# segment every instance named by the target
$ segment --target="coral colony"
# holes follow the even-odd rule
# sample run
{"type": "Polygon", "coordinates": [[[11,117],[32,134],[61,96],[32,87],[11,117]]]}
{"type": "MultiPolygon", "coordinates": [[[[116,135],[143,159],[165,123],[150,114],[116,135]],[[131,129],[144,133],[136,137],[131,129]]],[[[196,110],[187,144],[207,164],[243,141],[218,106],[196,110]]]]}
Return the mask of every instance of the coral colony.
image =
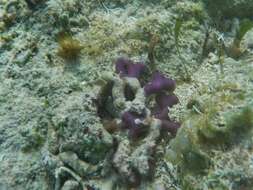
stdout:
{"type": "MultiPolygon", "coordinates": [[[[155,118],[160,119],[162,124],[161,129],[166,132],[170,132],[174,136],[180,124],[170,120],[168,113],[168,107],[172,107],[173,105],[178,103],[178,98],[173,94],[166,95],[166,91],[173,92],[176,86],[175,81],[169,78],[167,78],[159,72],[157,70],[153,75],[151,81],[142,88],[144,88],[145,96],[149,96],[153,94],[155,95],[156,103],[157,104],[153,110],[152,109],[152,114],[155,118]]],[[[120,76],[139,78],[146,68],[144,64],[140,63],[134,63],[130,60],[122,58],[119,58],[116,62],[116,72],[120,74],[120,76]]],[[[142,131],[140,126],[142,123],[137,121],[144,120],[144,115],[139,115],[133,112],[126,111],[122,116],[122,124],[128,127],[130,131],[130,135],[139,136],[143,130],[142,131]]]]}
{"type": "Polygon", "coordinates": [[[127,133],[128,138],[127,139],[119,137],[119,139],[116,137],[115,141],[117,145],[116,151],[112,160],[112,164],[123,181],[130,186],[139,186],[142,178],[148,178],[152,176],[155,163],[154,152],[155,154],[156,145],[160,139],[167,137],[169,133],[174,138],[180,125],[180,124],[170,119],[168,115],[169,111],[168,109],[179,102],[179,100],[173,92],[176,86],[175,81],[166,77],[158,71],[154,72],[149,83],[144,82],[146,79],[147,67],[142,63],[138,62],[136,63],[126,58],[118,58],[116,61],[116,74],[106,74],[102,77],[105,83],[99,94],[97,111],[102,120],[104,127],[108,132],[112,133],[116,131],[123,135],[127,133]],[[141,141],[138,146],[130,147],[131,142],[141,141]],[[117,131],[115,128],[122,129],[117,131]],[[138,161],[137,161],[139,157],[142,158],[138,161]]]}
{"type": "Polygon", "coordinates": [[[136,139],[144,135],[148,130],[150,124],[150,120],[155,119],[159,120],[160,125],[158,127],[160,128],[161,134],[169,133],[173,136],[175,136],[178,128],[181,127],[179,123],[171,120],[168,115],[169,112],[168,107],[171,107],[179,102],[178,98],[173,92],[176,87],[175,81],[171,79],[166,77],[158,71],[154,72],[150,82],[146,84],[141,85],[140,79],[147,69],[145,64],[138,62],[136,63],[126,58],[118,58],[116,61],[116,72],[119,76],[119,78],[113,78],[111,83],[114,87],[111,87],[112,91],[112,97],[108,98],[108,99],[104,105],[110,103],[113,105],[113,109],[106,108],[110,115],[118,115],[116,116],[122,120],[120,125],[122,129],[126,129],[130,138],[136,139]],[[147,100],[148,100],[148,97],[152,97],[155,101],[155,106],[149,108],[147,100]],[[124,94],[120,94],[119,91],[124,91],[124,94]],[[116,110],[117,114],[114,113],[116,110]]]}

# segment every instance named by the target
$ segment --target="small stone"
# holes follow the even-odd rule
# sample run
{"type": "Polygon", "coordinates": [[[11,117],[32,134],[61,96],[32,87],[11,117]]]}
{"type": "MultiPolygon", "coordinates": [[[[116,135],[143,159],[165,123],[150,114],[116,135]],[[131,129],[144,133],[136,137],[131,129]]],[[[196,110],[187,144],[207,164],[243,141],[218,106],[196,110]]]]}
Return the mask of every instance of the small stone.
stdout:
{"type": "Polygon", "coordinates": [[[67,181],[66,181],[61,189],[62,190],[78,190],[79,188],[79,183],[77,181],[69,180],[67,181]]]}

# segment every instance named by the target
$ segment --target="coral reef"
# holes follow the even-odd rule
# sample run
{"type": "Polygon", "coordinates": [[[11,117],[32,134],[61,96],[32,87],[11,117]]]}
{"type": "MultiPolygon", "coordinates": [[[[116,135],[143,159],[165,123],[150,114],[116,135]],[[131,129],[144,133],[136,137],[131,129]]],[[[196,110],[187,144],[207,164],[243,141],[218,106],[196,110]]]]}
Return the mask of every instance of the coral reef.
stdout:
{"type": "Polygon", "coordinates": [[[189,189],[232,190],[244,189],[251,190],[253,175],[252,148],[253,72],[252,68],[253,44],[251,17],[252,0],[211,1],[207,0],[159,0],[155,1],[127,0],[0,0],[0,174],[0,189],[81,190],[125,190],[129,189],[148,190],[160,189],[173,190],[189,189]],[[62,32],[70,34],[64,42],[66,49],[60,47],[58,35],[62,32]],[[65,54],[69,46],[75,47],[73,53],[65,54]],[[78,58],[72,62],[68,57],[78,58]]]}
{"type": "MultiPolygon", "coordinates": [[[[100,113],[105,110],[107,110],[107,115],[110,115],[112,117],[122,118],[122,127],[129,129],[130,136],[137,136],[142,133],[141,131],[147,130],[145,126],[153,116],[157,119],[161,120],[162,126],[162,130],[171,132],[175,135],[177,127],[179,129],[179,124],[169,120],[168,113],[168,106],[172,107],[173,105],[178,103],[178,98],[174,94],[166,95],[165,92],[169,92],[172,93],[175,88],[175,81],[171,79],[167,78],[159,72],[155,72],[152,77],[151,82],[141,85],[138,79],[141,75],[145,69],[145,65],[141,63],[133,63],[132,61],[125,58],[119,58],[116,62],[116,72],[119,74],[120,78],[111,76],[111,78],[107,78],[108,81],[106,85],[112,87],[105,87],[104,89],[105,91],[100,93],[103,95],[103,100],[99,102],[98,108],[100,113]],[[155,93],[156,104],[158,105],[154,105],[154,109],[149,108],[146,98],[150,96],[155,93]],[[108,104],[109,108],[106,107],[108,104]]],[[[100,114],[102,118],[108,116],[100,114]]]]}

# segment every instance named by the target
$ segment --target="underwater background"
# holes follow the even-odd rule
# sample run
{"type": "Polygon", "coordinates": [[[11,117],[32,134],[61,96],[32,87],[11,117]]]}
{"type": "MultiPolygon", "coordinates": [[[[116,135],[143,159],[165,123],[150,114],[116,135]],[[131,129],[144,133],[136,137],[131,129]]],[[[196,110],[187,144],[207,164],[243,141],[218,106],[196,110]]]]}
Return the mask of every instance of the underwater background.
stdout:
{"type": "Polygon", "coordinates": [[[0,190],[253,190],[253,10],[253,0],[0,0],[0,190]]]}

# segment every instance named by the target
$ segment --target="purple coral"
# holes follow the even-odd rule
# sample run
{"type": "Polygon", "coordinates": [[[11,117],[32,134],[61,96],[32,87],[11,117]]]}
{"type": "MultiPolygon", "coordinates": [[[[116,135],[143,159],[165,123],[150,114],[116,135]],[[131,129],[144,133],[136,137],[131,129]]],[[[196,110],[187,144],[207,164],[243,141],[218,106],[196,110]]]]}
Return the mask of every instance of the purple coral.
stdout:
{"type": "MultiPolygon", "coordinates": [[[[175,81],[171,79],[166,77],[162,74],[157,71],[153,74],[151,81],[144,86],[144,91],[146,96],[150,95],[155,94],[156,105],[153,110],[152,114],[156,119],[160,119],[162,123],[161,128],[162,132],[169,132],[173,135],[175,135],[177,130],[180,126],[180,124],[175,122],[171,121],[168,115],[169,112],[168,107],[171,107],[179,102],[179,101],[176,95],[172,93],[168,94],[164,93],[167,91],[173,92],[176,87],[175,81]]],[[[116,62],[116,71],[121,77],[125,76],[138,78],[145,68],[145,65],[141,63],[135,63],[128,59],[123,58],[119,58],[116,62]]],[[[146,129],[141,123],[137,123],[138,119],[140,122],[143,118],[143,117],[127,111],[122,115],[122,127],[129,130],[129,136],[135,138],[141,136],[146,129]]]]}
{"type": "Polygon", "coordinates": [[[172,136],[176,136],[177,131],[180,127],[180,123],[168,120],[162,120],[161,123],[162,121],[161,127],[161,131],[167,133],[169,132],[172,136]]]}
{"type": "MultiPolygon", "coordinates": [[[[169,132],[173,135],[175,135],[178,128],[179,128],[180,124],[175,122],[170,119],[168,114],[169,112],[169,108],[178,103],[179,101],[177,97],[173,92],[176,87],[175,81],[165,76],[161,72],[157,71],[152,75],[150,82],[143,86],[144,97],[145,96],[155,95],[154,96],[156,104],[151,110],[151,115],[155,118],[160,120],[162,124],[161,129],[162,132],[169,132]]],[[[143,124],[143,120],[148,116],[138,114],[128,110],[125,110],[121,116],[121,124],[122,128],[128,130],[128,135],[133,138],[137,138],[143,135],[149,128],[143,124]]],[[[116,72],[122,77],[130,77],[140,79],[141,74],[147,69],[145,64],[139,62],[135,62],[127,58],[121,57],[116,60],[116,72]]],[[[126,100],[130,102],[134,100],[134,98],[126,98],[129,97],[135,97],[132,95],[131,88],[126,88],[129,86],[126,86],[124,94],[125,94],[126,100]]]]}
{"type": "Polygon", "coordinates": [[[164,109],[165,107],[168,108],[166,107],[171,107],[179,102],[179,101],[176,95],[174,94],[170,94],[168,95],[163,92],[161,93],[160,93],[155,97],[157,105],[159,108],[164,109]]]}
{"type": "Polygon", "coordinates": [[[122,118],[122,128],[124,129],[128,129],[129,131],[128,133],[129,137],[135,139],[141,136],[147,131],[147,127],[142,124],[144,123],[140,122],[145,118],[141,115],[139,115],[135,113],[127,111],[128,112],[123,113],[122,118]]]}
{"type": "Polygon", "coordinates": [[[117,73],[122,77],[130,77],[139,78],[141,74],[145,71],[146,67],[144,64],[139,62],[135,63],[132,61],[128,59],[121,57],[116,60],[116,73],[117,73]]]}
{"type": "Polygon", "coordinates": [[[150,82],[144,86],[144,90],[147,97],[148,96],[152,94],[157,94],[163,91],[174,91],[175,87],[176,89],[176,85],[175,81],[169,78],[167,78],[159,72],[158,71],[153,74],[151,82],[150,82]]]}
{"type": "Polygon", "coordinates": [[[168,115],[169,111],[167,107],[163,109],[161,109],[157,107],[155,107],[152,112],[152,114],[156,119],[165,120],[169,120],[169,116],[168,115]]]}
{"type": "Polygon", "coordinates": [[[156,101],[156,105],[153,111],[154,116],[158,119],[168,119],[168,107],[171,107],[179,102],[179,101],[176,95],[175,94],[171,94],[167,95],[166,93],[162,92],[155,96],[156,101]]]}
{"type": "Polygon", "coordinates": [[[170,120],[169,116],[168,115],[169,112],[168,107],[171,107],[179,102],[179,101],[176,95],[172,93],[170,94],[166,94],[165,91],[168,91],[173,92],[175,89],[176,85],[175,81],[169,78],[167,78],[159,72],[155,72],[153,76],[151,82],[145,85],[144,87],[145,95],[148,96],[152,94],[155,94],[156,105],[152,112],[153,112],[154,117],[161,120],[162,124],[161,129],[162,132],[170,132],[174,137],[176,134],[177,130],[180,126],[180,124],[176,122],[170,120]]]}
{"type": "Polygon", "coordinates": [[[128,111],[124,113],[123,114],[121,120],[122,118],[122,127],[126,129],[135,128],[137,127],[137,123],[135,121],[139,116],[136,114],[132,113],[128,111]]]}
{"type": "Polygon", "coordinates": [[[161,128],[162,132],[170,132],[174,137],[176,134],[177,130],[180,126],[180,124],[176,122],[170,120],[169,116],[168,115],[169,112],[168,107],[171,107],[179,102],[179,101],[176,95],[175,94],[171,94],[167,95],[166,93],[162,92],[155,96],[157,106],[154,109],[153,114],[155,117],[156,118],[161,120],[162,124],[161,128]]]}
{"type": "Polygon", "coordinates": [[[121,129],[128,134],[129,139],[115,138],[116,140],[120,140],[118,147],[113,160],[114,167],[123,179],[127,182],[130,187],[135,187],[139,185],[144,177],[151,177],[154,171],[155,163],[156,143],[158,143],[160,139],[165,139],[170,133],[174,138],[180,125],[179,123],[171,120],[168,113],[170,108],[179,102],[178,98],[173,92],[176,87],[175,81],[166,77],[158,71],[154,73],[149,83],[145,85],[146,81],[146,77],[140,77],[147,67],[142,63],[137,63],[125,58],[119,58],[116,62],[116,72],[120,77],[113,76],[109,79],[108,86],[104,88],[100,95],[103,97],[99,112],[101,116],[107,119],[115,119],[115,125],[120,126],[121,129]],[[106,110],[108,110],[108,118],[103,106],[108,106],[106,110]],[[145,138],[140,142],[136,142],[135,140],[140,140],[140,136],[145,138]],[[153,104],[148,100],[154,101],[154,107],[148,107],[153,104]],[[129,143],[130,139],[136,143],[129,143]],[[121,120],[120,125],[118,125],[118,120],[121,120]],[[134,157],[133,160],[128,158],[134,157]],[[119,94],[121,98],[117,98],[119,94]],[[123,163],[124,167],[120,167],[123,163]],[[139,157],[141,159],[135,159],[139,157]],[[145,156],[143,160],[143,155],[145,156]]]}

